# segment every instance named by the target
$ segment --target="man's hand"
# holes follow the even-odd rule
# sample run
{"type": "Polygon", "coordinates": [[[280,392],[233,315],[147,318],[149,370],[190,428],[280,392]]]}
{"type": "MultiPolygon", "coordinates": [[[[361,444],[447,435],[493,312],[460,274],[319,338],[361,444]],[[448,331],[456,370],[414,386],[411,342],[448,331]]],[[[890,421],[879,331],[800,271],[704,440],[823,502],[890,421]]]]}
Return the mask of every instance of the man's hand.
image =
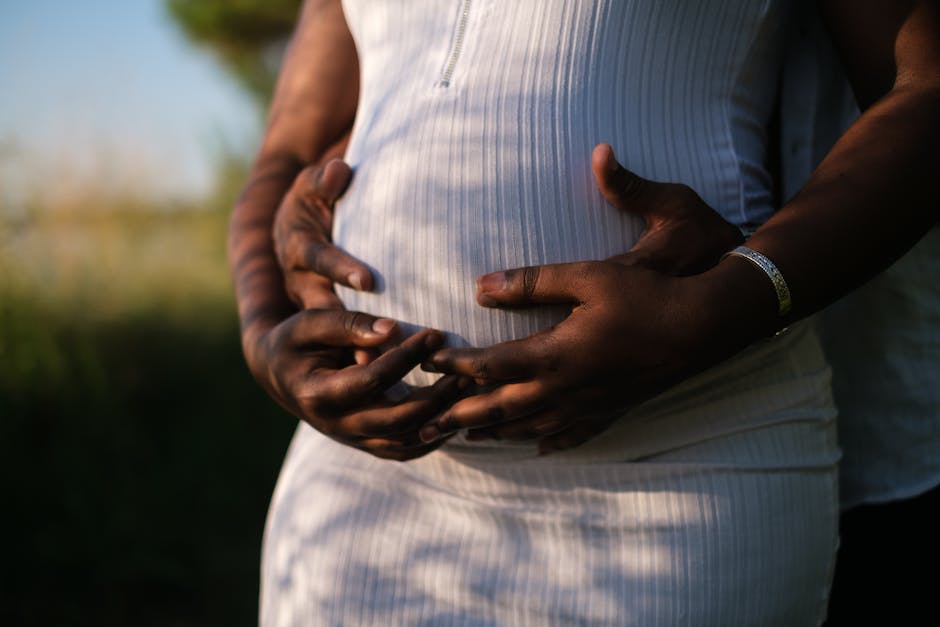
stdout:
{"type": "Polygon", "coordinates": [[[337,283],[361,290],[372,290],[373,277],[367,266],[333,245],[331,235],[334,204],[348,186],[353,173],[346,163],[334,158],[321,165],[312,165],[301,171],[281,203],[275,216],[273,235],[276,254],[284,274],[288,295],[301,308],[331,307],[337,302],[331,284],[337,283]]]}
{"type": "Polygon", "coordinates": [[[418,427],[455,400],[465,381],[453,376],[443,377],[432,386],[414,390],[398,401],[388,398],[385,391],[399,383],[404,375],[441,346],[443,339],[441,332],[424,330],[404,340],[367,364],[353,364],[350,347],[373,348],[397,339],[398,327],[394,321],[339,309],[310,309],[298,313],[259,336],[246,348],[248,363],[255,377],[283,407],[318,430],[337,441],[380,457],[402,461],[418,457],[436,448],[440,443],[424,444],[417,435],[418,427]]]}
{"type": "Polygon", "coordinates": [[[570,303],[575,307],[569,317],[555,327],[521,340],[502,343],[483,349],[444,349],[434,354],[424,368],[473,378],[481,385],[498,384],[496,388],[458,402],[421,429],[421,438],[428,443],[462,429],[486,429],[471,433],[471,438],[539,439],[541,453],[577,446],[605,429],[628,408],[660,392],[699,369],[704,355],[696,342],[707,333],[698,314],[699,293],[694,278],[677,278],[611,261],[600,261],[528,267],[485,275],[478,282],[477,302],[486,307],[525,307],[543,304],[570,303]]]}
{"type": "Polygon", "coordinates": [[[471,376],[481,383],[502,384],[495,390],[461,401],[423,429],[421,435],[427,442],[467,427],[470,439],[540,439],[541,452],[574,447],[604,430],[622,411],[652,396],[708,364],[703,355],[692,356],[696,325],[693,283],[672,278],[706,271],[742,240],[741,232],[712,209],[688,186],[648,181],[619,165],[609,144],[600,144],[593,150],[592,167],[597,185],[612,206],[644,217],[646,229],[632,250],[601,262],[532,267],[484,276],[478,282],[478,303],[488,307],[521,307],[552,303],[573,303],[572,315],[557,327],[522,340],[500,344],[484,349],[444,350],[434,356],[425,366],[443,372],[471,376]]]}
{"type": "Polygon", "coordinates": [[[708,206],[694,190],[683,184],[654,182],[640,177],[628,170],[616,160],[612,147],[608,144],[600,144],[593,150],[592,167],[597,186],[610,204],[619,209],[643,217],[647,227],[630,251],[609,259],[625,265],[637,265],[675,276],[684,276],[701,273],[717,264],[723,254],[742,243],[743,237],[739,229],[726,221],[715,210],[708,206]]]}

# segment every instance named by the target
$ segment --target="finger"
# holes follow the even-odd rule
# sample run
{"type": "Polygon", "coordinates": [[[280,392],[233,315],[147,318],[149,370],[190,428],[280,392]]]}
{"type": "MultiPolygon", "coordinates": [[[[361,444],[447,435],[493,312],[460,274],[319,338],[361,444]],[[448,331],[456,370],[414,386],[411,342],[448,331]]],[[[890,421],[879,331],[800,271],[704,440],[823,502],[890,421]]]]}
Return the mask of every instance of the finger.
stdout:
{"type": "MultiPolygon", "coordinates": [[[[371,290],[374,285],[372,274],[367,266],[329,242],[326,236],[318,237],[309,229],[296,228],[291,230],[288,248],[289,265],[290,269],[311,271],[329,278],[333,282],[343,284],[358,290],[371,290]]],[[[313,211],[316,206],[331,214],[333,204],[344,192],[352,179],[352,169],[340,159],[332,159],[323,166],[309,166],[301,171],[294,183],[293,191],[300,200],[299,211],[313,211]]]]}
{"type": "Polygon", "coordinates": [[[418,433],[424,442],[430,442],[463,429],[471,429],[489,426],[517,419],[542,409],[547,401],[542,383],[537,382],[528,382],[502,386],[490,392],[470,397],[457,403],[432,422],[422,427],[418,433]]]}
{"type": "Polygon", "coordinates": [[[392,339],[399,331],[398,322],[385,318],[380,318],[361,312],[352,312],[340,309],[312,309],[302,311],[295,315],[295,320],[290,330],[291,341],[298,346],[310,344],[344,347],[354,346],[369,347],[378,346],[392,339]]]}
{"type": "Polygon", "coordinates": [[[357,348],[353,350],[354,362],[360,365],[367,365],[373,362],[381,353],[377,348],[357,348]]]}
{"type": "Polygon", "coordinates": [[[543,411],[539,411],[518,420],[502,424],[470,431],[467,435],[467,440],[474,441],[490,439],[499,440],[532,440],[558,432],[568,428],[570,422],[565,411],[553,408],[543,411]]]}
{"type": "Polygon", "coordinates": [[[286,271],[285,276],[285,287],[292,301],[301,309],[344,309],[342,302],[333,290],[331,282],[325,278],[310,272],[298,271],[286,271]]]}
{"type": "Polygon", "coordinates": [[[536,304],[577,303],[585,293],[591,272],[598,269],[596,262],[578,262],[574,263],[554,264],[527,267],[486,274],[477,280],[477,300],[480,305],[488,307],[524,307],[536,304]]]}
{"type": "Polygon", "coordinates": [[[654,204],[646,202],[646,197],[651,187],[658,184],[643,178],[628,170],[619,163],[610,144],[602,143],[595,147],[592,156],[592,168],[596,183],[599,189],[609,203],[617,208],[631,212],[645,218],[649,213],[657,208],[654,204]]]}
{"type": "Polygon", "coordinates": [[[444,349],[435,353],[421,367],[427,371],[461,375],[472,378],[481,385],[496,381],[502,382],[530,378],[544,369],[553,369],[555,360],[549,356],[548,345],[548,332],[541,332],[523,339],[500,343],[484,349],[462,348],[444,349]]]}
{"type": "Polygon", "coordinates": [[[461,377],[447,376],[441,378],[432,385],[414,391],[397,403],[387,403],[379,407],[355,413],[342,419],[345,431],[367,437],[389,438],[406,434],[412,434],[411,444],[417,445],[422,443],[417,433],[418,428],[443,410],[448,404],[452,403],[467,386],[470,381],[461,377]]]}
{"type": "Polygon", "coordinates": [[[352,178],[352,171],[348,164],[339,159],[332,159],[322,166],[312,165],[303,169],[295,180],[294,189],[305,201],[312,203],[320,202],[329,205],[333,204],[347,188],[352,178]]]}
{"type": "Polygon", "coordinates": [[[322,377],[314,376],[307,391],[315,410],[336,410],[363,404],[364,400],[377,396],[399,381],[411,370],[442,345],[444,337],[439,331],[426,329],[406,339],[399,345],[387,351],[367,365],[355,365],[336,371],[332,371],[322,377]]]}
{"type": "MultiPolygon", "coordinates": [[[[332,281],[360,291],[371,291],[374,287],[374,279],[369,267],[330,242],[312,240],[308,238],[303,244],[302,262],[292,264],[292,270],[303,270],[310,271],[328,278],[332,281]]],[[[295,236],[307,235],[307,231],[296,231],[295,236]]]]}

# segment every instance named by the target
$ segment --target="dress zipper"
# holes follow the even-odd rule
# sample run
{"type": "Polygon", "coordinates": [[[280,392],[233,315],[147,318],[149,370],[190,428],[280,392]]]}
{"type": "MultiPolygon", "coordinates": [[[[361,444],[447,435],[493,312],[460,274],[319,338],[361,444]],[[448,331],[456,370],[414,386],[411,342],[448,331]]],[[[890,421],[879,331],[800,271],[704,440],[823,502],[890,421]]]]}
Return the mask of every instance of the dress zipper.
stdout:
{"type": "Polygon", "coordinates": [[[453,45],[447,63],[442,72],[440,82],[440,86],[445,88],[449,87],[453,72],[462,50],[472,0],[463,0],[463,6],[454,36],[453,45]]]}

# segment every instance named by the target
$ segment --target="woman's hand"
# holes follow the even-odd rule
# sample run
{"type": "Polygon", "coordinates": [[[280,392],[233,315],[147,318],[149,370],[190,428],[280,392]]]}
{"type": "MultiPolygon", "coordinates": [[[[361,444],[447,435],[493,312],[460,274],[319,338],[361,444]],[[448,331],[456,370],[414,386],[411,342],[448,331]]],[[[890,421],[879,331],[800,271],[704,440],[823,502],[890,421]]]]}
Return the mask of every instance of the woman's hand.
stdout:
{"type": "Polygon", "coordinates": [[[402,461],[422,456],[443,442],[423,443],[417,435],[418,427],[455,400],[465,381],[455,376],[444,376],[432,386],[413,390],[400,400],[389,399],[386,392],[443,343],[442,333],[432,330],[424,330],[402,341],[368,363],[354,364],[350,347],[374,348],[395,340],[399,328],[394,321],[339,309],[310,309],[299,312],[254,338],[246,347],[247,360],[255,377],[283,407],[318,430],[337,441],[380,457],[402,461]]]}
{"type": "Polygon", "coordinates": [[[399,380],[441,345],[444,337],[437,331],[425,330],[397,344],[398,326],[395,321],[346,310],[332,288],[332,280],[318,273],[341,271],[344,278],[358,272],[372,280],[367,268],[332,245],[329,239],[333,205],[348,183],[351,173],[346,165],[335,158],[322,166],[309,166],[300,172],[285,195],[276,214],[274,226],[274,248],[283,267],[289,295],[303,310],[255,335],[245,344],[249,365],[256,378],[283,407],[318,430],[340,442],[384,458],[403,460],[418,457],[437,447],[420,442],[416,428],[456,399],[461,381],[456,377],[444,377],[432,386],[411,391],[400,399],[389,398],[388,391],[394,386],[405,386],[399,380]],[[320,259],[315,272],[307,269],[304,259],[320,259]]]}
{"type": "MultiPolygon", "coordinates": [[[[284,276],[275,253],[274,222],[278,207],[282,209],[279,226],[291,223],[289,213],[303,204],[300,197],[321,213],[306,217],[308,231],[328,242],[332,202],[342,189],[343,170],[328,164],[323,177],[314,176],[316,169],[300,174],[308,164],[323,162],[342,151],[354,120],[358,97],[359,66],[355,46],[339,1],[305,2],[275,90],[267,130],[245,188],[233,211],[229,232],[229,255],[239,312],[243,348],[251,373],[289,411],[337,440],[384,458],[409,459],[433,449],[418,442],[414,428],[454,399],[459,381],[447,377],[430,388],[413,391],[397,403],[387,398],[385,392],[440,343],[440,333],[424,331],[395,345],[397,323],[344,310],[329,281],[311,274],[303,278],[289,271],[289,280],[304,278],[291,301],[284,288],[284,276]],[[379,358],[378,347],[392,346],[379,358]],[[297,313],[297,305],[314,308],[297,313]],[[314,181],[325,183],[318,192],[314,181]]],[[[291,263],[290,239],[295,236],[289,227],[279,243],[283,259],[291,263]]]]}
{"type": "Polygon", "coordinates": [[[524,339],[502,343],[483,349],[445,349],[434,354],[424,368],[473,378],[481,385],[499,384],[495,389],[461,400],[420,430],[421,439],[430,443],[463,429],[487,429],[476,433],[476,438],[538,439],[541,453],[576,446],[602,431],[626,409],[658,393],[699,369],[708,358],[702,351],[699,338],[707,337],[706,318],[698,314],[699,295],[695,279],[678,278],[612,261],[598,261],[528,267],[485,275],[478,282],[477,302],[486,307],[524,307],[543,304],[573,303],[572,314],[557,326],[524,339]]]}
{"type": "Polygon", "coordinates": [[[336,157],[320,164],[309,166],[301,171],[278,208],[273,228],[274,247],[285,278],[285,286],[289,296],[301,308],[332,306],[334,302],[332,283],[338,283],[359,290],[372,290],[373,278],[368,267],[334,245],[331,239],[334,206],[351,181],[352,171],[346,163],[336,157]]]}

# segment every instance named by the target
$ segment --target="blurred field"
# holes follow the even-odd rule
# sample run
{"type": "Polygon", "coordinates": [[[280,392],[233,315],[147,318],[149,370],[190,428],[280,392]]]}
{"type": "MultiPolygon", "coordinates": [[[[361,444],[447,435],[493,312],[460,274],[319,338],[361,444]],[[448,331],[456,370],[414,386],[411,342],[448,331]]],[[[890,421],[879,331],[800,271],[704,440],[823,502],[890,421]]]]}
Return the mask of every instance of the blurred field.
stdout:
{"type": "Polygon", "coordinates": [[[224,249],[227,214],[242,171],[237,163],[228,165],[217,192],[203,203],[157,202],[119,191],[76,190],[0,209],[0,447],[5,514],[11,527],[3,557],[0,620],[6,625],[255,625],[260,541],[265,509],[295,421],[276,407],[251,380],[242,362],[224,249]]]}

